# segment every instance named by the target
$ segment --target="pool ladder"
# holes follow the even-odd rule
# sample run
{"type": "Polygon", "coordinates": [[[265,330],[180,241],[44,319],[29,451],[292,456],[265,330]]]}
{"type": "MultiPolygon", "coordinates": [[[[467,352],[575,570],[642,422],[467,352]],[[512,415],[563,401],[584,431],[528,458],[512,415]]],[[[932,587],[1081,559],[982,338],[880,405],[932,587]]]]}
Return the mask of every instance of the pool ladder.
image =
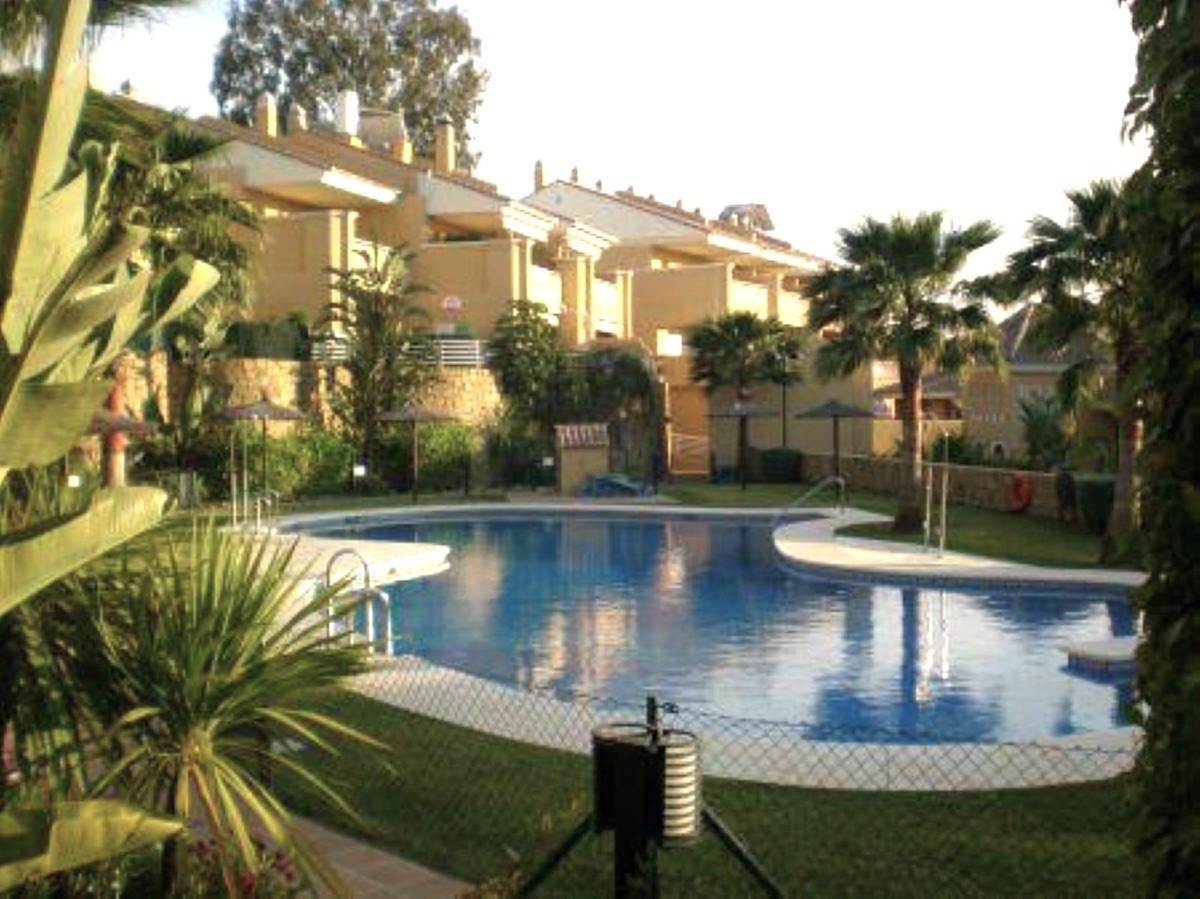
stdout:
{"type": "Polygon", "coordinates": [[[827,487],[837,486],[838,501],[837,512],[839,516],[844,515],[846,511],[846,481],[842,476],[834,475],[824,478],[779,509],[773,518],[771,524],[772,532],[776,529],[787,515],[793,510],[827,487]]]}
{"type": "MultiPolygon", "coordinates": [[[[333,583],[332,575],[335,562],[343,556],[351,556],[360,563],[363,586],[348,593],[347,598],[363,604],[365,612],[365,628],[369,654],[375,654],[379,639],[374,610],[377,601],[383,606],[383,656],[393,655],[394,641],[392,618],[390,610],[390,597],[384,590],[371,588],[370,567],[359,551],[347,546],[334,552],[327,562],[324,581],[326,588],[333,583]]],[[[326,636],[331,639],[335,634],[334,596],[329,597],[326,612],[326,636]]],[[[357,604],[351,606],[343,618],[348,619],[344,629],[349,630],[351,643],[356,643],[358,632],[353,619],[357,604]]]]}

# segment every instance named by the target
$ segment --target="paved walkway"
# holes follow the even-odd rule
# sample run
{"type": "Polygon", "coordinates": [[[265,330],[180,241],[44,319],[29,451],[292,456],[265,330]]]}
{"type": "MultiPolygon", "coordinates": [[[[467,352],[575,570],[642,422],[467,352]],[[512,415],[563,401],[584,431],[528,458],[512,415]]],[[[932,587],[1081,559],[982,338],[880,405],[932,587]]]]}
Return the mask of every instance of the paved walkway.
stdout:
{"type": "Polygon", "coordinates": [[[364,899],[391,897],[395,899],[453,899],[467,892],[469,885],[338,833],[309,820],[300,822],[305,834],[335,867],[355,896],[364,899]]]}
{"type": "Polygon", "coordinates": [[[964,583],[1003,586],[1042,586],[1061,589],[1073,586],[1132,589],[1144,582],[1146,574],[1134,571],[1093,568],[1058,568],[1037,566],[948,551],[943,555],[909,544],[836,535],[836,530],[855,524],[889,521],[885,516],[851,509],[839,516],[823,517],[784,525],[775,531],[775,545],[783,557],[800,566],[837,576],[878,576],[903,581],[928,581],[943,584],[964,583]]]}

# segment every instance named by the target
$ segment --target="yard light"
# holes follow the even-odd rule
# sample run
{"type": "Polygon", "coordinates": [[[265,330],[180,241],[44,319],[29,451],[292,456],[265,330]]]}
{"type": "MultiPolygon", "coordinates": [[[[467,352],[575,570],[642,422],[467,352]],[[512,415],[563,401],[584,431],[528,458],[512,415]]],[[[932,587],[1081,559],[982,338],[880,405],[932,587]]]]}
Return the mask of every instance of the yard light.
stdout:
{"type": "Polygon", "coordinates": [[[663,727],[661,713],[677,711],[672,704],[660,705],[654,696],[647,697],[645,723],[611,723],[596,727],[592,733],[593,780],[593,809],[521,887],[518,896],[530,896],[589,832],[614,834],[614,895],[620,899],[656,899],[659,894],[657,850],[689,846],[701,837],[704,823],[770,897],[782,897],[782,890],[739,840],[702,801],[699,737],[688,731],[663,727]]]}
{"type": "Polygon", "coordinates": [[[355,479],[365,478],[367,473],[367,466],[363,463],[355,463],[352,468],[352,474],[355,479]]]}

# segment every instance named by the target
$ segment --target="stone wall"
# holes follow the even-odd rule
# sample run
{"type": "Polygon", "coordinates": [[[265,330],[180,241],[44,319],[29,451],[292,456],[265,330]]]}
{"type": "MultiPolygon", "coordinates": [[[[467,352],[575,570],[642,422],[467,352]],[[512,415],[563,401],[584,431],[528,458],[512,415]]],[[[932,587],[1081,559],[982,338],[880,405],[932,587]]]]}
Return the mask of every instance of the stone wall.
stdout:
{"type": "MultiPolygon", "coordinates": [[[[981,508],[1008,511],[1010,505],[1009,492],[1014,470],[978,466],[950,465],[949,469],[948,496],[950,502],[981,508]]],[[[892,494],[898,493],[904,462],[893,457],[884,458],[853,455],[841,455],[841,472],[849,486],[892,494]]],[[[1057,504],[1054,475],[1037,472],[1022,472],[1033,481],[1033,497],[1029,512],[1035,516],[1053,518],[1057,516],[1057,504]]],[[[807,480],[814,481],[833,474],[833,456],[825,454],[806,454],[804,458],[804,473],[807,480]]],[[[941,469],[938,465],[934,486],[935,503],[940,495],[941,469]]]]}
{"type": "Polygon", "coordinates": [[[423,404],[457,421],[476,427],[485,426],[497,415],[501,402],[501,396],[495,374],[489,369],[476,368],[442,367],[440,380],[427,387],[422,397],[423,404]]]}
{"type": "MultiPolygon", "coordinates": [[[[230,405],[241,405],[262,400],[299,409],[326,427],[334,427],[328,399],[335,381],[344,382],[348,376],[343,368],[329,369],[309,361],[243,358],[220,360],[208,363],[211,380],[230,405]]],[[[153,397],[167,421],[178,415],[188,378],[185,368],[176,362],[168,365],[165,353],[158,352],[149,356],[127,353],[118,360],[117,371],[122,380],[126,410],[131,417],[142,420],[153,397]]],[[[495,375],[488,369],[442,367],[439,380],[427,387],[421,402],[454,420],[477,427],[486,426],[499,411],[501,397],[495,375]]],[[[272,422],[267,425],[270,434],[278,436],[291,432],[297,425],[292,422],[272,422]]]]}

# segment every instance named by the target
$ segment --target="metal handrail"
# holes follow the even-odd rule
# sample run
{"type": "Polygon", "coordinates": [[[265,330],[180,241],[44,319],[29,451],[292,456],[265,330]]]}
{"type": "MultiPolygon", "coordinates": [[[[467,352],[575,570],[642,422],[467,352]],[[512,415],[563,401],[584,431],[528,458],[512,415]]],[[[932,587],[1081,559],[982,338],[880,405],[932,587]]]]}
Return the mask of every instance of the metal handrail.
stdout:
{"type": "Polygon", "coordinates": [[[838,515],[844,515],[846,510],[846,479],[840,476],[834,475],[824,478],[779,509],[773,518],[771,524],[772,531],[778,527],[783,518],[795,507],[804,502],[828,486],[834,485],[838,486],[838,515]]]}
{"type": "MultiPolygon", "coordinates": [[[[363,588],[361,594],[364,598],[366,619],[365,627],[369,653],[375,653],[376,634],[374,610],[374,600],[379,597],[384,607],[384,655],[392,655],[393,635],[390,607],[390,596],[382,590],[377,591],[377,596],[372,596],[370,566],[360,552],[352,547],[344,547],[332,553],[327,562],[325,574],[325,587],[332,585],[332,572],[335,561],[343,556],[351,556],[357,559],[362,569],[363,588]]],[[[327,603],[326,638],[333,638],[333,598],[331,594],[327,603]]],[[[351,643],[353,644],[357,633],[352,620],[349,627],[351,643]]]]}

